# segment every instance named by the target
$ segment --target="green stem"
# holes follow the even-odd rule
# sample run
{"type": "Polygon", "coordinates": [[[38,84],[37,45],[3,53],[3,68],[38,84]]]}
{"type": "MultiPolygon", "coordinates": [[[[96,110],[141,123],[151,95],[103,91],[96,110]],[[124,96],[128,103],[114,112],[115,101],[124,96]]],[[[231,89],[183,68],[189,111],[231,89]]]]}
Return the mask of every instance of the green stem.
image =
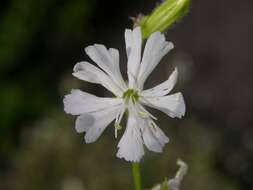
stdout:
{"type": "Polygon", "coordinates": [[[140,164],[137,162],[133,162],[132,165],[132,171],[134,182],[134,184],[135,190],[142,190],[141,183],[140,167],[140,164]]]}

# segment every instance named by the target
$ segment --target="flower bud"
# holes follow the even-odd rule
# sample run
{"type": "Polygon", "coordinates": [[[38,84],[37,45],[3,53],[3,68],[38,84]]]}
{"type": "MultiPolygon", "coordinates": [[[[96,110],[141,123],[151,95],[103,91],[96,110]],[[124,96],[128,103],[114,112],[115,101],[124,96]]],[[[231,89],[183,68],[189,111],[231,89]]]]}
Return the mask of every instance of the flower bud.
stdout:
{"type": "Polygon", "coordinates": [[[190,6],[191,0],[165,0],[165,1],[156,7],[151,14],[146,16],[142,16],[139,18],[134,20],[135,24],[140,26],[142,31],[143,39],[144,39],[148,38],[151,33],[158,31],[163,32],[170,28],[174,23],[178,21],[184,16],[188,13],[190,6]]]}

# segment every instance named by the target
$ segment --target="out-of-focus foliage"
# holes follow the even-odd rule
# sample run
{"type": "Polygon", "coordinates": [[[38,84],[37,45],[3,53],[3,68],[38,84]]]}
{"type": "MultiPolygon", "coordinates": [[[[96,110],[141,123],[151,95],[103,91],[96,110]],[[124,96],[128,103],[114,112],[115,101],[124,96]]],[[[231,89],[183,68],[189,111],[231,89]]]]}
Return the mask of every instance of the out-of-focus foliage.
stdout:
{"type": "Polygon", "coordinates": [[[5,3],[5,7],[2,7],[2,14],[0,20],[0,79],[0,104],[3,109],[0,115],[0,124],[1,128],[0,139],[0,144],[1,150],[7,150],[15,137],[16,132],[11,130],[20,130],[21,125],[14,129],[11,128],[30,118],[35,118],[46,112],[46,110],[52,109],[53,98],[57,92],[57,81],[64,68],[60,68],[61,61],[65,59],[66,55],[61,48],[61,46],[66,46],[71,40],[71,44],[80,43],[84,40],[83,38],[86,31],[86,23],[92,9],[92,1],[88,0],[75,0],[71,1],[53,0],[48,1],[42,0],[35,1],[29,0],[16,0],[5,3]],[[54,58],[58,56],[58,61],[54,58]]]}
{"type": "MultiPolygon", "coordinates": [[[[110,0],[106,1],[92,0],[2,0],[0,6],[0,176],[0,190],[38,190],[42,189],[67,190],[95,189],[128,190],[132,188],[131,170],[129,164],[115,157],[118,139],[114,139],[113,128],[109,127],[97,143],[86,145],[83,140],[83,135],[78,135],[74,130],[74,119],[63,112],[62,98],[74,87],[103,96],[107,93],[103,88],[80,81],[71,76],[73,66],[78,61],[89,60],[83,51],[84,47],[93,43],[102,43],[120,50],[122,68],[125,72],[126,62],[123,37],[125,27],[132,27],[128,16],[135,16],[139,13],[148,14],[158,1],[154,0],[128,0],[122,1],[110,0]]],[[[147,152],[142,163],[143,185],[148,188],[164,180],[165,176],[173,176],[177,170],[175,162],[180,156],[189,166],[189,171],[180,189],[209,190],[219,189],[226,190],[246,190],[253,189],[253,137],[252,119],[253,97],[252,80],[253,56],[251,52],[253,28],[251,24],[253,1],[238,2],[229,0],[195,0],[189,15],[167,33],[167,39],[173,41],[176,48],[161,63],[147,83],[148,88],[168,78],[175,65],[179,68],[179,81],[176,91],[182,91],[187,105],[187,114],[183,120],[172,120],[162,114],[154,113],[159,119],[158,124],[170,138],[170,142],[166,147],[163,154],[155,154],[147,152]]]]}

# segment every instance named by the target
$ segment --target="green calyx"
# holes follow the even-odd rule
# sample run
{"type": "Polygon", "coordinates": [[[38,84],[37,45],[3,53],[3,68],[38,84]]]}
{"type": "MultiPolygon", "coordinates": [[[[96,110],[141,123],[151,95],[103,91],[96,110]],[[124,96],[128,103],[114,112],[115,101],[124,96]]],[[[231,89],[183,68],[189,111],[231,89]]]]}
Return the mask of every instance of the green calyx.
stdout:
{"type": "Polygon", "coordinates": [[[138,92],[136,90],[132,89],[128,89],[128,90],[124,92],[122,98],[125,99],[126,103],[127,102],[130,100],[134,103],[138,101],[139,97],[138,92]]]}
{"type": "Polygon", "coordinates": [[[143,36],[143,40],[149,37],[152,33],[157,31],[164,32],[171,27],[174,23],[178,21],[189,12],[191,1],[192,0],[165,0],[165,1],[156,7],[150,15],[144,16],[139,18],[135,20],[135,25],[139,25],[141,28],[143,36]]]}

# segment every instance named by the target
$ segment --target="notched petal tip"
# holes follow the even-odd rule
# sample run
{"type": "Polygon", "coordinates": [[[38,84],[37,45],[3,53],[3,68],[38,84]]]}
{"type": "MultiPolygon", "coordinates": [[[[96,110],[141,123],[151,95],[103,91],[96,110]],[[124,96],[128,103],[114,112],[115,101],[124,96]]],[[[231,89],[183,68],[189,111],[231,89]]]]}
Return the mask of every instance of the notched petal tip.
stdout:
{"type": "Polygon", "coordinates": [[[83,70],[83,64],[85,64],[85,62],[79,62],[77,63],[76,63],[73,69],[73,72],[77,72],[83,70]]]}
{"type": "Polygon", "coordinates": [[[72,94],[73,89],[72,91],[71,89],[71,94],[68,94],[64,96],[63,101],[64,108],[64,112],[68,114],[74,115],[76,115],[71,112],[71,107],[70,109],[71,105],[71,102],[70,101],[72,94]]]}
{"type": "Polygon", "coordinates": [[[95,118],[90,114],[86,113],[87,114],[83,114],[77,117],[75,124],[75,129],[77,133],[81,133],[86,132],[93,126],[95,122],[95,118]]]}
{"type": "Polygon", "coordinates": [[[127,28],[125,29],[125,33],[133,32],[132,31],[132,30],[127,28]]]}
{"type": "Polygon", "coordinates": [[[175,118],[175,117],[180,119],[185,116],[186,109],[185,102],[183,96],[181,92],[176,93],[171,95],[172,96],[174,96],[177,103],[175,106],[175,110],[174,108],[173,112],[170,112],[169,116],[173,118],[175,118]]]}
{"type": "Polygon", "coordinates": [[[178,118],[180,119],[185,115],[186,109],[185,103],[182,93],[178,92],[180,93],[173,94],[175,95],[177,100],[176,99],[177,104],[174,111],[173,110],[174,114],[173,112],[171,116],[173,119],[173,116],[178,118]]]}
{"type": "Polygon", "coordinates": [[[126,156],[121,154],[118,152],[117,151],[116,157],[121,158],[119,159],[123,159],[128,162],[140,162],[141,160],[141,156],[140,158],[136,158],[126,157],[126,156]]]}
{"type": "Polygon", "coordinates": [[[177,65],[174,69],[175,70],[171,73],[173,74],[174,72],[177,76],[178,74],[178,70],[177,65]]]}
{"type": "Polygon", "coordinates": [[[168,42],[168,45],[170,49],[174,49],[175,47],[173,43],[174,42],[168,42]]]}
{"type": "Polygon", "coordinates": [[[160,40],[165,41],[165,35],[160,32],[161,31],[155,31],[157,32],[152,33],[148,39],[157,38],[158,39],[162,39],[160,40]]]}
{"type": "Polygon", "coordinates": [[[178,114],[178,116],[177,117],[181,119],[184,115],[185,117],[186,109],[184,98],[182,94],[183,93],[177,93],[179,94],[178,97],[178,105],[179,105],[177,110],[178,114]]]}
{"type": "Polygon", "coordinates": [[[97,61],[98,63],[97,58],[99,54],[100,56],[101,50],[107,50],[107,48],[102,44],[98,44],[94,43],[96,44],[90,45],[88,46],[84,48],[84,49],[86,53],[93,61],[97,63],[97,61]]]}
{"type": "Polygon", "coordinates": [[[138,27],[135,27],[133,30],[133,32],[139,35],[141,35],[141,29],[138,25],[138,27]]]}
{"type": "Polygon", "coordinates": [[[169,52],[174,49],[174,44],[171,42],[166,41],[165,40],[164,45],[163,51],[166,52],[165,54],[169,52]]]}
{"type": "Polygon", "coordinates": [[[85,143],[87,144],[94,143],[97,139],[98,138],[94,139],[96,138],[91,138],[91,136],[86,133],[84,137],[85,143]]]}
{"type": "Polygon", "coordinates": [[[84,50],[86,53],[86,55],[89,50],[90,52],[90,48],[91,49],[93,45],[90,45],[86,47],[85,46],[84,50]]]}
{"type": "Polygon", "coordinates": [[[93,65],[88,62],[84,61],[80,62],[79,62],[74,66],[72,75],[77,78],[84,81],[94,83],[101,83],[99,76],[101,77],[103,73],[101,74],[102,70],[101,72],[97,67],[93,65]]]}
{"type": "Polygon", "coordinates": [[[79,115],[78,110],[77,112],[76,106],[78,103],[80,98],[80,94],[82,94],[82,91],[81,91],[77,89],[72,89],[70,93],[70,94],[65,95],[63,99],[64,109],[65,113],[73,115],[79,115]]]}

